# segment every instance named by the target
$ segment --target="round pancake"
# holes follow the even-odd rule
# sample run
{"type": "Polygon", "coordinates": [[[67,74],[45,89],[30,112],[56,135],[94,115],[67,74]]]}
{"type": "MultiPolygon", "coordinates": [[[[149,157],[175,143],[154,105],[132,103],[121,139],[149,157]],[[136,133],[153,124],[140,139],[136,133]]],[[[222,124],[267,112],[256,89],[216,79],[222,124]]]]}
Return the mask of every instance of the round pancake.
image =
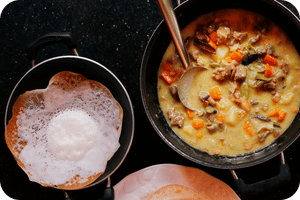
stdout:
{"type": "Polygon", "coordinates": [[[164,186],[159,189],[152,194],[148,199],[149,200],[203,200],[210,199],[210,198],[192,189],[182,185],[178,184],[171,184],[164,186]]]}
{"type": "Polygon", "coordinates": [[[5,130],[5,137],[7,145],[15,158],[18,164],[26,173],[31,181],[35,181],[45,186],[57,187],[63,189],[79,189],[95,181],[105,170],[107,162],[114,154],[117,150],[119,146],[119,139],[122,125],[123,111],[120,105],[114,98],[109,90],[104,86],[98,82],[90,80],[82,75],[67,71],[63,71],[55,75],[51,78],[47,88],[28,91],[18,97],[13,107],[12,116],[5,130]]]}

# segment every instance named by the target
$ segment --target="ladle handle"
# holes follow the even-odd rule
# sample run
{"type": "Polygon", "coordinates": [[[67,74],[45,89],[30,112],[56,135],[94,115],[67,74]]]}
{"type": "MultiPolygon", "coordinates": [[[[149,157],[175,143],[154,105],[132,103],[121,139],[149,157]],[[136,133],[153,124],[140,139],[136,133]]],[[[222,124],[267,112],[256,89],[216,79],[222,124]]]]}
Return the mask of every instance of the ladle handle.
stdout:
{"type": "Polygon", "coordinates": [[[75,40],[73,35],[69,32],[63,32],[65,33],[58,32],[54,32],[52,33],[48,33],[43,35],[39,37],[35,40],[29,43],[26,48],[27,57],[31,60],[32,60],[34,66],[34,61],[36,58],[38,49],[50,44],[60,43],[64,43],[68,48],[72,49],[75,54],[78,55],[76,50],[77,44],[76,40],[75,40]]]}
{"type": "Polygon", "coordinates": [[[185,68],[186,70],[189,66],[189,64],[190,64],[188,55],[183,41],[179,27],[175,14],[173,10],[173,7],[170,0],[157,0],[158,3],[165,20],[168,27],[174,43],[178,51],[180,57],[182,61],[185,68]]]}

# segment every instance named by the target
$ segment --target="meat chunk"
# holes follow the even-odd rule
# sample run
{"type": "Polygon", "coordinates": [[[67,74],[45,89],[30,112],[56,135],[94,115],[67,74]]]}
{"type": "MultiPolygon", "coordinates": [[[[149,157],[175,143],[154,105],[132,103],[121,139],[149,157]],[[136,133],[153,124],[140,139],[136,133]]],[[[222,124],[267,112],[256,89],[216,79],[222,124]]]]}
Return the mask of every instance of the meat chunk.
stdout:
{"type": "Polygon", "coordinates": [[[170,93],[174,100],[175,99],[176,101],[180,101],[178,94],[178,91],[177,86],[173,85],[169,87],[169,89],[170,93]]]}
{"type": "Polygon", "coordinates": [[[271,131],[267,130],[264,131],[258,134],[258,139],[260,143],[263,143],[266,139],[271,133],[271,131]]]}
{"type": "Polygon", "coordinates": [[[246,76],[247,72],[246,67],[242,66],[243,65],[238,65],[236,68],[235,74],[234,76],[234,80],[241,82],[245,80],[246,78],[246,76]]]}
{"type": "Polygon", "coordinates": [[[228,39],[230,38],[231,30],[229,27],[221,26],[220,26],[217,31],[217,37],[218,35],[217,44],[225,43],[227,40],[228,39]]]}
{"type": "Polygon", "coordinates": [[[175,111],[175,108],[171,108],[173,109],[169,109],[167,113],[168,115],[168,117],[172,126],[178,126],[180,129],[183,125],[184,119],[179,112],[175,111]]]}
{"type": "Polygon", "coordinates": [[[218,81],[223,81],[228,79],[229,77],[225,69],[226,68],[218,68],[214,70],[213,73],[212,78],[218,81]]]}
{"type": "Polygon", "coordinates": [[[254,44],[258,42],[260,40],[261,36],[260,32],[259,34],[258,34],[254,37],[250,38],[249,41],[250,44],[254,44]]]}
{"type": "Polygon", "coordinates": [[[205,25],[198,25],[196,29],[195,36],[195,38],[203,42],[208,43],[210,39],[207,35],[206,32],[207,34],[207,29],[205,25]]]}
{"type": "Polygon", "coordinates": [[[209,122],[209,124],[208,122],[206,127],[208,131],[212,133],[217,131],[219,127],[219,124],[215,122],[213,123],[209,122]]]}
{"type": "Polygon", "coordinates": [[[237,75],[236,79],[235,79],[236,74],[237,70],[236,64],[238,63],[235,61],[234,61],[231,63],[226,65],[225,68],[218,68],[213,71],[213,73],[212,78],[218,81],[230,80],[234,80],[238,79],[239,80],[245,80],[246,77],[246,68],[241,68],[244,66],[241,66],[238,68],[239,72],[237,75]],[[243,78],[244,76],[245,78],[243,78]]]}
{"type": "Polygon", "coordinates": [[[233,33],[233,37],[236,41],[241,42],[246,38],[248,34],[246,33],[248,32],[240,32],[234,31],[233,33]]]}
{"type": "Polygon", "coordinates": [[[262,87],[264,87],[262,88],[268,91],[275,91],[276,87],[276,83],[275,79],[271,79],[273,80],[264,83],[262,87]]]}
{"type": "Polygon", "coordinates": [[[255,48],[256,52],[256,53],[261,54],[269,54],[275,56],[273,57],[278,57],[278,56],[275,52],[275,47],[273,45],[267,44],[264,46],[259,46],[255,48]]]}

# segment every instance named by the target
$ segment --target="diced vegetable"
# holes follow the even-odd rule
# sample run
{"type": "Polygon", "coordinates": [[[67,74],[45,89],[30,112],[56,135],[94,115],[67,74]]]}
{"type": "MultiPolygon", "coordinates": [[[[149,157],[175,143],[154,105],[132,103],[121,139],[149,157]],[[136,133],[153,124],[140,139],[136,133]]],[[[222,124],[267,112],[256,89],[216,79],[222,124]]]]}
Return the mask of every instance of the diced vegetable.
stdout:
{"type": "Polygon", "coordinates": [[[192,119],[193,119],[195,115],[193,111],[188,109],[186,109],[186,112],[189,118],[192,119]]]}
{"type": "Polygon", "coordinates": [[[217,86],[212,88],[211,88],[209,92],[210,96],[215,100],[219,100],[222,99],[221,92],[220,88],[217,86]]]}
{"type": "Polygon", "coordinates": [[[199,119],[194,120],[192,122],[192,126],[196,129],[198,129],[203,128],[204,124],[204,121],[199,119]]]}
{"type": "Polygon", "coordinates": [[[214,31],[210,33],[209,36],[209,37],[211,40],[212,41],[215,43],[217,42],[218,35],[216,35],[218,34],[214,31]]]}
{"type": "Polygon", "coordinates": [[[243,55],[239,52],[238,51],[234,51],[229,54],[229,55],[231,59],[237,61],[238,62],[242,60],[243,59],[243,55]]]}
{"type": "Polygon", "coordinates": [[[216,44],[214,44],[216,43],[211,40],[207,43],[214,48],[215,48],[215,50],[218,48],[216,44]]]}
{"type": "Polygon", "coordinates": [[[228,57],[229,58],[227,58],[224,60],[228,63],[231,63],[233,60],[232,59],[228,57]]]}
{"type": "Polygon", "coordinates": [[[276,65],[277,63],[277,59],[272,56],[268,54],[267,53],[263,59],[264,63],[271,65],[276,65]]]}
{"type": "Polygon", "coordinates": [[[230,50],[228,46],[224,45],[219,45],[216,51],[216,54],[214,55],[212,55],[212,59],[216,62],[218,63],[222,60],[227,56],[228,56],[228,54],[230,50]]]}
{"type": "Polygon", "coordinates": [[[244,116],[247,113],[244,110],[240,109],[235,106],[232,106],[228,112],[227,111],[225,121],[228,125],[233,126],[235,126],[244,116]]]}
{"type": "Polygon", "coordinates": [[[277,108],[269,114],[269,117],[278,117],[278,121],[281,122],[283,121],[286,116],[287,112],[284,110],[283,109],[281,110],[277,108]]]}
{"type": "Polygon", "coordinates": [[[284,110],[282,110],[279,112],[278,121],[282,122],[286,116],[287,112],[284,110]]]}
{"type": "Polygon", "coordinates": [[[250,104],[248,100],[249,99],[244,98],[242,101],[241,108],[247,112],[251,111],[250,110],[250,104]]]}
{"type": "Polygon", "coordinates": [[[194,136],[196,134],[197,130],[196,130],[190,125],[186,125],[182,127],[182,131],[186,134],[190,136],[194,136]]]}
{"type": "Polygon", "coordinates": [[[279,103],[282,104],[283,104],[287,105],[291,103],[295,94],[293,93],[289,93],[281,96],[281,99],[279,103]]]}
{"type": "Polygon", "coordinates": [[[276,109],[274,110],[270,113],[269,112],[269,117],[278,117],[279,115],[280,110],[278,108],[274,108],[276,109]]]}
{"type": "Polygon", "coordinates": [[[198,130],[196,134],[194,135],[199,139],[203,138],[203,134],[202,130],[198,130]]]}
{"type": "Polygon", "coordinates": [[[264,73],[264,76],[269,78],[270,77],[274,76],[273,73],[273,71],[271,65],[267,63],[266,65],[266,69],[264,73]]]}
{"type": "Polygon", "coordinates": [[[173,78],[169,75],[168,71],[165,71],[161,73],[161,75],[168,84],[171,84],[173,82],[173,78]]]}
{"type": "Polygon", "coordinates": [[[244,123],[243,128],[246,132],[246,133],[252,137],[253,137],[253,132],[251,124],[247,119],[244,123]]]}
{"type": "Polygon", "coordinates": [[[225,122],[225,114],[222,112],[218,112],[217,116],[216,117],[217,120],[223,122],[225,122]]]}

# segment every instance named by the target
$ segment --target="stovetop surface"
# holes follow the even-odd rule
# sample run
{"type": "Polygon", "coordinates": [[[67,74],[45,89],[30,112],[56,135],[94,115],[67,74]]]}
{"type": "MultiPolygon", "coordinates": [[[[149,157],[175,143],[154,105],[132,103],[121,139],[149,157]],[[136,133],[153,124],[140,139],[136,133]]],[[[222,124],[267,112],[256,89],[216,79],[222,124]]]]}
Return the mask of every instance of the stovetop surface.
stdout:
{"type": "MultiPolygon", "coordinates": [[[[211,168],[200,165],[186,159],[174,151],[160,138],[151,125],[145,113],[140,95],[139,80],[139,74],[143,53],[153,32],[162,19],[157,3],[153,0],[134,0],[128,1],[118,0],[114,1],[110,0],[45,0],[41,1],[31,0],[20,0],[10,4],[4,9],[0,21],[0,78],[1,90],[0,109],[1,123],[0,146],[1,150],[0,159],[0,178],[3,189],[10,197],[17,199],[31,200],[50,199],[48,200],[63,199],[64,195],[62,191],[50,188],[43,187],[36,183],[30,182],[24,172],[19,168],[5,143],[4,136],[4,118],[7,101],[12,90],[19,80],[30,68],[31,64],[26,56],[25,47],[29,42],[46,33],[53,32],[72,32],[77,39],[79,44],[77,50],[80,55],[96,61],[110,69],[120,80],[127,90],[133,104],[135,119],[135,130],[133,142],[129,152],[123,163],[111,177],[112,185],[116,184],[129,174],[149,166],[166,163],[170,163],[194,167],[198,168],[223,181],[233,188],[233,178],[229,170],[211,168]]],[[[290,197],[298,188],[300,179],[298,158],[300,153],[300,140],[298,139],[284,152],[286,161],[290,166],[292,177],[290,182],[262,195],[251,195],[241,198],[246,200],[259,199],[284,199],[290,197]]],[[[249,168],[236,170],[237,174],[248,183],[256,182],[277,175],[279,171],[280,160],[278,156],[262,164],[249,168]]],[[[73,199],[96,199],[100,198],[104,190],[106,183],[104,182],[90,188],[68,192],[73,199]]],[[[37,63],[55,56],[73,54],[65,46],[58,44],[41,49],[38,54],[37,63]]]]}

